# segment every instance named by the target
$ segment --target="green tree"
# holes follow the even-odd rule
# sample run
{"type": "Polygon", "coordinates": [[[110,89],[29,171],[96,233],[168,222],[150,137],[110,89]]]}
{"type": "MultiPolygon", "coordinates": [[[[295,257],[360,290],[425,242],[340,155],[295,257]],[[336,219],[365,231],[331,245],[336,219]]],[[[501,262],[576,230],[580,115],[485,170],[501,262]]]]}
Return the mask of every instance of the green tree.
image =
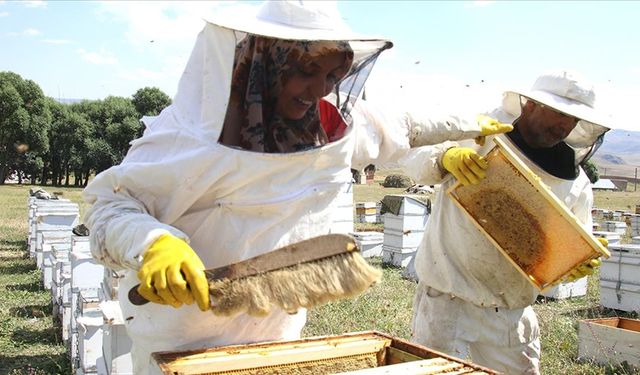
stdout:
{"type": "Polygon", "coordinates": [[[105,142],[96,143],[87,145],[87,149],[94,153],[97,158],[90,158],[91,163],[99,163],[90,167],[97,172],[106,169],[104,164],[107,159],[114,158],[109,166],[119,163],[124,157],[129,147],[129,143],[141,133],[142,126],[138,120],[139,115],[130,99],[122,97],[110,96],[101,101],[85,101],[72,105],[72,110],[83,114],[91,124],[91,138],[95,140],[101,140],[105,142]]]}
{"type": "Polygon", "coordinates": [[[103,117],[102,121],[104,138],[111,147],[116,158],[115,163],[120,163],[126,154],[130,146],[130,142],[141,134],[142,124],[138,121],[139,116],[131,100],[126,98],[110,96],[105,99],[102,104],[103,108],[102,111],[103,117]]]}
{"type": "Polygon", "coordinates": [[[6,176],[11,170],[17,171],[19,175],[25,173],[25,161],[30,160],[35,160],[35,155],[46,152],[48,148],[48,128],[51,117],[44,95],[40,87],[34,82],[30,80],[25,80],[18,74],[11,72],[0,72],[0,184],[3,184],[6,176]],[[28,157],[24,156],[27,151],[33,153],[28,157]]]}
{"type": "Polygon", "coordinates": [[[171,104],[171,98],[157,87],[146,87],[140,89],[132,96],[133,100],[132,101],[141,119],[142,116],[153,116],[157,115],[166,107],[171,104]]]}
{"type": "Polygon", "coordinates": [[[93,170],[96,174],[113,166],[116,162],[117,158],[111,146],[103,139],[88,139],[87,146],[87,153],[85,171],[85,178],[84,185],[88,184],[88,179],[89,173],[86,173],[87,170],[93,170]]]}
{"type": "Polygon", "coordinates": [[[64,178],[65,185],[69,186],[72,171],[77,179],[83,177],[76,174],[82,174],[79,165],[82,165],[82,161],[87,151],[86,139],[91,136],[91,124],[84,115],[73,111],[66,105],[60,104],[49,98],[49,104],[52,114],[51,134],[50,135],[49,150],[47,157],[48,166],[50,169],[52,181],[55,184],[61,185],[64,178]]]}
{"type": "Polygon", "coordinates": [[[591,183],[596,183],[599,179],[599,174],[598,169],[596,165],[593,161],[589,160],[585,161],[581,165],[588,177],[591,183]]]}

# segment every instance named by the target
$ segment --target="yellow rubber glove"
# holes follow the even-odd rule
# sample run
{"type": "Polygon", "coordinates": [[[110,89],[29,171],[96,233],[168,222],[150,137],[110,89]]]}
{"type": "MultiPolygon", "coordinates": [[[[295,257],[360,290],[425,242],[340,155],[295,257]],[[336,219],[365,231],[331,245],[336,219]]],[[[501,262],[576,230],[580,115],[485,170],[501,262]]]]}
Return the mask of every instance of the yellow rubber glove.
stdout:
{"type": "MultiPolygon", "coordinates": [[[[595,268],[601,266],[601,261],[598,257],[598,259],[593,259],[571,271],[571,274],[567,277],[567,281],[572,282],[585,276],[593,274],[595,270],[595,268]]],[[[605,238],[596,238],[604,247],[608,247],[608,240],[605,238]]]]}
{"type": "Polygon", "coordinates": [[[477,115],[477,122],[480,126],[481,130],[481,135],[475,138],[476,144],[480,145],[484,145],[486,136],[491,135],[499,134],[509,132],[513,130],[513,125],[509,124],[502,123],[488,116],[484,115],[477,115]]]}
{"type": "Polygon", "coordinates": [[[476,184],[486,177],[485,169],[488,167],[487,161],[472,149],[463,147],[454,147],[447,150],[443,156],[442,161],[442,166],[454,176],[459,181],[464,185],[476,184]]]}
{"type": "Polygon", "coordinates": [[[143,255],[142,265],[137,275],[140,282],[138,292],[149,301],[161,304],[168,304],[176,308],[186,304],[191,304],[196,301],[201,311],[207,311],[209,307],[209,293],[208,284],[204,272],[204,266],[200,258],[185,241],[169,234],[165,234],[158,238],[143,255]]]}

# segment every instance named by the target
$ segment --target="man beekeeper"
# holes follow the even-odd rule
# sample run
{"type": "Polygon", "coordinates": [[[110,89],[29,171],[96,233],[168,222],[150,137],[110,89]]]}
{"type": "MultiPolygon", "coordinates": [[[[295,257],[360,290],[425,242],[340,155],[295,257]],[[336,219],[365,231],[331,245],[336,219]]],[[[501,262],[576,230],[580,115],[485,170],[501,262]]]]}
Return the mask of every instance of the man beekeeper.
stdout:
{"type": "Polygon", "coordinates": [[[86,215],[94,257],[109,268],[126,272],[119,285],[119,299],[132,347],[135,374],[147,373],[151,352],[298,338],[307,318],[305,310],[293,315],[274,307],[268,316],[258,318],[243,314],[223,318],[208,311],[211,302],[203,270],[226,265],[266,253],[281,246],[332,232],[338,196],[351,182],[351,169],[400,157],[411,147],[508,131],[513,127],[492,121],[479,123],[454,117],[434,119],[414,113],[375,112],[362,101],[356,101],[377,55],[392,46],[389,41],[354,34],[343,22],[333,2],[272,1],[264,3],[253,16],[244,12],[210,20],[198,37],[172,105],[155,118],[144,118],[146,129],[142,138],[135,140],[123,162],[98,175],[83,195],[92,206],[86,215]],[[128,301],[126,292],[139,283],[138,292],[154,303],[136,307],[128,301]]]}
{"type": "MultiPolygon", "coordinates": [[[[445,192],[457,179],[465,184],[476,183],[483,178],[487,162],[482,157],[495,145],[488,139],[483,147],[471,142],[446,142],[440,145],[413,149],[402,162],[416,181],[427,184],[441,184],[415,263],[419,283],[414,300],[413,341],[461,358],[470,356],[474,362],[508,374],[539,374],[540,343],[538,321],[531,305],[536,299],[538,292],[480,231],[445,192]]],[[[572,72],[556,71],[541,75],[529,91],[509,91],[504,94],[502,106],[488,115],[501,121],[514,124],[514,131],[499,136],[512,146],[526,164],[555,194],[590,232],[592,225],[591,209],[593,200],[590,182],[580,164],[593,154],[608,130],[607,121],[595,108],[595,91],[587,81],[572,72]]],[[[571,277],[581,277],[592,271],[598,262],[575,269],[571,277]]]]}

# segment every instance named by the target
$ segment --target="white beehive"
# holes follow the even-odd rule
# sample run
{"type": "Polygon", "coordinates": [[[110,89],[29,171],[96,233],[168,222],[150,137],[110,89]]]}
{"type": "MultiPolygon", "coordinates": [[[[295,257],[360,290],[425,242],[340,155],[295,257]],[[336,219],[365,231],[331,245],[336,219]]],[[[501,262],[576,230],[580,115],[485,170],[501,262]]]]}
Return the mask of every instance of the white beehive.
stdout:
{"type": "Polygon", "coordinates": [[[331,208],[332,221],[331,232],[334,233],[350,233],[354,231],[353,202],[353,188],[352,184],[347,184],[339,193],[331,208]]]}
{"type": "Polygon", "coordinates": [[[37,249],[37,231],[46,228],[50,230],[55,230],[67,228],[71,229],[78,222],[79,209],[77,204],[58,204],[57,205],[41,206],[34,206],[30,212],[28,240],[29,252],[33,258],[37,249]]]}
{"type": "Polygon", "coordinates": [[[640,236],[640,215],[638,214],[633,214],[627,219],[629,220],[630,228],[631,233],[629,234],[632,236],[640,236]]]}
{"type": "Polygon", "coordinates": [[[124,324],[124,319],[118,301],[103,301],[100,305],[105,322],[103,326],[103,358],[105,366],[109,374],[132,374],[131,349],[131,341],[126,332],[124,324]]]}
{"type": "Polygon", "coordinates": [[[621,238],[620,234],[615,232],[601,231],[593,231],[592,233],[595,237],[600,238],[606,238],[609,244],[614,244],[619,242],[621,238]]]}
{"type": "Polygon", "coordinates": [[[401,267],[407,267],[413,259],[417,248],[421,242],[424,236],[424,230],[429,217],[429,204],[415,198],[408,196],[388,196],[383,199],[383,205],[387,199],[396,204],[401,203],[397,210],[397,215],[391,212],[386,212],[382,215],[384,224],[383,262],[395,265],[401,267]]]}
{"type": "Polygon", "coordinates": [[[572,282],[562,282],[555,286],[550,288],[542,293],[543,296],[554,299],[559,300],[577,297],[585,296],[587,292],[588,281],[588,277],[583,277],[579,279],[572,282]]]}
{"type": "Polygon", "coordinates": [[[404,268],[408,266],[414,257],[416,253],[416,249],[404,248],[396,248],[383,245],[382,259],[383,263],[391,264],[395,266],[404,268]]]}
{"type": "Polygon", "coordinates": [[[371,231],[363,231],[361,232],[356,232],[352,233],[352,234],[356,241],[360,250],[362,256],[366,258],[376,256],[382,256],[382,246],[384,237],[383,233],[379,232],[371,231]]]}
{"type": "Polygon", "coordinates": [[[102,357],[102,333],[104,322],[103,314],[99,306],[98,293],[98,289],[85,289],[72,294],[74,301],[72,304],[73,315],[72,326],[72,338],[77,337],[77,342],[71,342],[72,351],[76,346],[76,358],[71,362],[77,364],[76,368],[80,370],[84,373],[93,373],[97,372],[97,365],[98,359],[102,357]]]}
{"type": "Polygon", "coordinates": [[[358,223],[377,223],[379,218],[379,211],[377,211],[377,207],[376,202],[360,202],[356,204],[356,209],[355,207],[356,216],[355,216],[358,223]]]}
{"type": "Polygon", "coordinates": [[[69,242],[72,234],[71,229],[71,228],[64,229],[48,231],[49,230],[41,231],[39,228],[36,233],[36,240],[35,251],[36,265],[40,270],[43,266],[44,262],[44,258],[49,255],[45,252],[50,251],[49,244],[54,243],[69,242]]]}
{"type": "Polygon", "coordinates": [[[124,276],[106,267],[104,269],[103,279],[101,283],[100,296],[103,301],[118,300],[118,290],[119,280],[124,276]]]}
{"type": "Polygon", "coordinates": [[[637,284],[640,285],[640,245],[628,244],[615,244],[607,246],[611,253],[611,257],[607,259],[603,259],[600,269],[600,278],[604,280],[637,284]]]}
{"type": "Polygon", "coordinates": [[[625,234],[627,229],[627,225],[626,222],[622,221],[605,221],[602,226],[604,230],[617,233],[621,235],[625,234]]]}
{"type": "Polygon", "coordinates": [[[62,243],[52,244],[51,250],[52,268],[52,277],[51,292],[53,311],[53,315],[55,319],[60,318],[64,307],[64,295],[70,293],[65,293],[65,289],[71,286],[67,284],[65,287],[64,275],[70,273],[69,251],[70,247],[70,242],[62,243]]]}
{"type": "Polygon", "coordinates": [[[615,244],[608,246],[612,257],[603,260],[600,272],[600,299],[601,305],[607,307],[625,311],[640,311],[640,245],[628,244],[615,244]]]}
{"type": "Polygon", "coordinates": [[[579,321],[578,330],[578,355],[581,360],[588,360],[603,364],[608,364],[617,366],[625,363],[631,367],[640,368],[640,320],[621,318],[601,318],[599,319],[591,319],[579,321]]]}
{"type": "Polygon", "coordinates": [[[104,266],[97,263],[91,255],[84,252],[78,252],[72,251],[69,256],[71,268],[71,287],[80,289],[91,288],[98,289],[104,277],[104,266]]]}
{"type": "Polygon", "coordinates": [[[630,312],[640,312],[640,284],[636,284],[604,280],[600,279],[600,304],[605,307],[630,312]]]}

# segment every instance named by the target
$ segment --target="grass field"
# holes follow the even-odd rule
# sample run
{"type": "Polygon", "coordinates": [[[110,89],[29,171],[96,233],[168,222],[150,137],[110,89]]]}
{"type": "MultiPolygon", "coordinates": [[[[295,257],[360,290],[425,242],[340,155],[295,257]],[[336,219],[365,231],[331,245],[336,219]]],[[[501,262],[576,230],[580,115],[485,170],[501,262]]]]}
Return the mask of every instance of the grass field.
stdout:
{"type": "MultiPolygon", "coordinates": [[[[0,374],[70,374],[69,361],[60,337],[59,328],[52,320],[50,293],[39,286],[40,272],[26,254],[27,216],[26,204],[29,186],[0,185],[0,374]]],[[[382,265],[379,259],[372,259],[373,263],[381,267],[384,272],[384,281],[358,298],[329,304],[310,311],[308,324],[303,331],[304,336],[332,334],[373,329],[407,339],[410,335],[411,305],[416,283],[401,278],[400,269],[382,265]]],[[[630,368],[601,366],[577,362],[577,320],[589,318],[612,316],[638,317],[637,313],[625,313],[599,308],[598,279],[596,275],[590,277],[587,297],[561,301],[544,301],[535,305],[542,331],[542,374],[639,374],[630,368]]],[[[640,203],[640,193],[596,193],[596,205],[601,208],[618,209],[628,209],[640,203]]],[[[355,201],[375,201],[387,194],[399,193],[403,189],[384,189],[376,183],[385,175],[383,171],[373,185],[359,185],[354,188],[355,201]]],[[[47,191],[60,193],[66,198],[79,202],[81,190],[72,188],[55,188],[47,187],[47,191]]],[[[86,209],[81,205],[81,213],[86,209]]]]}

